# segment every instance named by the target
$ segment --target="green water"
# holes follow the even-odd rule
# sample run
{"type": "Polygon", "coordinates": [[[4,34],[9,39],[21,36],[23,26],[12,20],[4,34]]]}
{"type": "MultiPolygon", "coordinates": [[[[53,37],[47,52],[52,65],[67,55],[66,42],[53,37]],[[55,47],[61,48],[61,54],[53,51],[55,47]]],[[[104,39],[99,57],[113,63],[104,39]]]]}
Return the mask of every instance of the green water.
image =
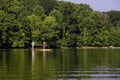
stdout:
{"type": "Polygon", "coordinates": [[[56,49],[52,51],[47,52],[42,52],[38,50],[22,49],[0,49],[0,80],[120,80],[120,49],[56,49]]]}

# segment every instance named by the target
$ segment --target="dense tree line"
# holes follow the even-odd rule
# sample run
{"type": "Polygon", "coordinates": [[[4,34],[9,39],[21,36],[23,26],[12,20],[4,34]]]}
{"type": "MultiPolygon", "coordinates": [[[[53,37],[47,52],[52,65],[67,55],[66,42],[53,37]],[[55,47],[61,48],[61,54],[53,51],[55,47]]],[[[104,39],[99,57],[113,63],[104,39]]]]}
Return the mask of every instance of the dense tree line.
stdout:
{"type": "Polygon", "coordinates": [[[69,47],[84,46],[120,46],[120,11],[116,11],[100,12],[92,10],[89,5],[85,4],[77,4],[69,2],[66,2],[54,0],[0,0],[0,47],[28,47],[31,45],[31,41],[34,40],[36,46],[42,46],[42,42],[45,41],[47,42],[49,47],[58,47],[65,46],[69,47]]]}

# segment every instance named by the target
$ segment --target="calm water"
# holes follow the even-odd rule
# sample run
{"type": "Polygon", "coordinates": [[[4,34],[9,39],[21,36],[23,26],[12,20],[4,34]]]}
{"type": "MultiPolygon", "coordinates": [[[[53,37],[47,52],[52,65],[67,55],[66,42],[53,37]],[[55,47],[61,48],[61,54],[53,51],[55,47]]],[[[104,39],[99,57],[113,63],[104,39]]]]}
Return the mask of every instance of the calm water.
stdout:
{"type": "Polygon", "coordinates": [[[22,49],[1,49],[0,52],[0,80],[120,80],[120,49],[56,49],[51,52],[42,52],[38,50],[22,49]]]}

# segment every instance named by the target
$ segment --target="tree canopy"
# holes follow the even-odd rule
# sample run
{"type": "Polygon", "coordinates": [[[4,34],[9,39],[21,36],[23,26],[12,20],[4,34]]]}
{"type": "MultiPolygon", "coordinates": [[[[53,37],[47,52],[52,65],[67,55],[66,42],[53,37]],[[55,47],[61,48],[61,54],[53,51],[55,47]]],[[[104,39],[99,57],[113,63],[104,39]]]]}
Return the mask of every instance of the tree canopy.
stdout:
{"type": "Polygon", "coordinates": [[[61,46],[70,47],[91,46],[120,46],[120,11],[113,11],[103,12],[95,11],[87,4],[77,4],[69,2],[60,1],[54,0],[1,0],[0,5],[0,46],[1,48],[6,47],[30,47],[31,45],[31,41],[34,40],[35,42],[35,46],[42,46],[42,42],[45,41],[47,42],[49,47],[63,47],[61,46]]]}

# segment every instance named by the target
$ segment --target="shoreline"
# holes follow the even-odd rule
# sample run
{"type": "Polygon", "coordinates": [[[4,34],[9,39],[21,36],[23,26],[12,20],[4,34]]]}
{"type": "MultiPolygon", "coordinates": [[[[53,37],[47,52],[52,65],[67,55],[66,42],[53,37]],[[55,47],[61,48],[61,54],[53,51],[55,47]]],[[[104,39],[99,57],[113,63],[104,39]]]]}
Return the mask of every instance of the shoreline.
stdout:
{"type": "Polygon", "coordinates": [[[77,47],[77,49],[81,49],[79,48],[84,49],[120,49],[120,47],[108,46],[110,47],[88,47],[84,46],[82,47],[77,47]]]}
{"type": "MultiPolygon", "coordinates": [[[[52,49],[71,49],[69,48],[73,49],[71,48],[76,49],[74,48],[79,49],[120,49],[120,47],[112,46],[101,47],[97,47],[87,46],[75,47],[62,47],[64,46],[57,48],[49,48],[52,49]]],[[[31,47],[12,47],[10,48],[0,48],[1,49],[31,49],[31,47]]],[[[42,49],[42,47],[35,47],[35,49],[42,49]]]]}
{"type": "MultiPolygon", "coordinates": [[[[120,49],[120,47],[111,46],[105,47],[91,47],[87,46],[83,46],[81,47],[76,47],[76,49],[120,49]]],[[[71,47],[59,47],[62,49],[69,49],[73,47],[71,47]]]]}

